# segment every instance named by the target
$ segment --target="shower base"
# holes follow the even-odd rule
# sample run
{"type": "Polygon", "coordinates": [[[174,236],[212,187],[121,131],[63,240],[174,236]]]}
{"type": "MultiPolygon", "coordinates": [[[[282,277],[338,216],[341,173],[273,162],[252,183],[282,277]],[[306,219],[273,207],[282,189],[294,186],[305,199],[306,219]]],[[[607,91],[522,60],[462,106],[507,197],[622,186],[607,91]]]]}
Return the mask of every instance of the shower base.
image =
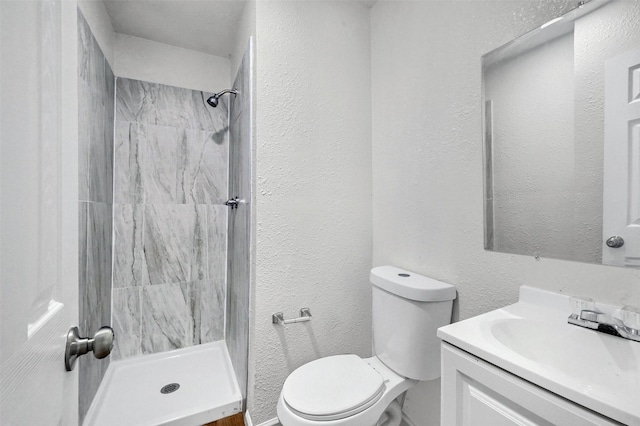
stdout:
{"type": "Polygon", "coordinates": [[[220,341],[162,353],[137,357],[111,363],[96,395],[83,424],[87,426],[155,426],[159,425],[190,426],[202,425],[241,412],[242,406],[242,398],[224,341],[220,341]]]}

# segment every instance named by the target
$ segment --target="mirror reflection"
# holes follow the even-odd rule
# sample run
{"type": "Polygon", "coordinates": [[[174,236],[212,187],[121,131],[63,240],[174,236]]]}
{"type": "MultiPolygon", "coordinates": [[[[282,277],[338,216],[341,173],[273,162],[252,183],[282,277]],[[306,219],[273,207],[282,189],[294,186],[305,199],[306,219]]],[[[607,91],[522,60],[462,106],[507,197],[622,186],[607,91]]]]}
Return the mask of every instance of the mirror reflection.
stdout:
{"type": "Polygon", "coordinates": [[[602,1],[594,0],[483,56],[484,153],[485,171],[485,245],[487,249],[501,252],[621,266],[640,267],[640,2],[619,0],[602,1]]]}

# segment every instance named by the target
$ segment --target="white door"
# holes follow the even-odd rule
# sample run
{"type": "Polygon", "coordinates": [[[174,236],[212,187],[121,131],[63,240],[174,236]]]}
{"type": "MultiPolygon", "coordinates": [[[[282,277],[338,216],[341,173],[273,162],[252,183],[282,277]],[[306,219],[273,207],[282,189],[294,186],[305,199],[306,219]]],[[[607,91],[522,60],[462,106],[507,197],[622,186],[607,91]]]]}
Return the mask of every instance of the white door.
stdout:
{"type": "Polygon", "coordinates": [[[77,295],[78,277],[77,137],[76,5],[71,2],[55,0],[29,1],[0,0],[0,424],[10,426],[30,425],[49,426],[77,424],[77,371],[67,373],[64,366],[65,335],[70,326],[77,321],[78,309],[77,295]]]}
{"type": "Polygon", "coordinates": [[[603,263],[622,266],[640,266],[640,48],[617,56],[606,61],[605,68],[605,122],[604,167],[603,221],[603,263]],[[613,236],[621,236],[624,240],[624,246],[617,248],[611,248],[606,245],[606,240],[613,236]]]}

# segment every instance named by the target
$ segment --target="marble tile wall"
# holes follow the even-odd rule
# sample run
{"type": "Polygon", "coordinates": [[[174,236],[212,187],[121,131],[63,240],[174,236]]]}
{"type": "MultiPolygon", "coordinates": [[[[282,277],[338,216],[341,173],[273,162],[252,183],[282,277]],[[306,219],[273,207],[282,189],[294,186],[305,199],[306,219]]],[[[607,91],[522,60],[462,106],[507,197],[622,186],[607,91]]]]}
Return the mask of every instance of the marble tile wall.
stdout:
{"type": "MultiPolygon", "coordinates": [[[[245,203],[229,213],[228,255],[227,266],[228,271],[226,341],[236,376],[244,399],[246,399],[248,355],[250,284],[250,237],[251,203],[245,203]]],[[[252,132],[251,91],[251,43],[245,51],[233,86],[239,90],[239,94],[230,100],[230,174],[230,195],[247,200],[251,200],[251,176],[252,132]]]]}
{"type": "Polygon", "coordinates": [[[118,77],[116,86],[114,202],[113,323],[117,338],[114,348],[114,359],[159,352],[224,339],[224,325],[227,235],[228,164],[228,100],[223,98],[216,109],[206,105],[207,93],[118,77]]]}
{"type": "MultiPolygon", "coordinates": [[[[79,171],[79,324],[82,336],[92,336],[100,327],[111,323],[112,240],[113,162],[115,79],[112,71],[81,12],[78,9],[78,41],[79,171]]],[[[95,395],[109,363],[109,357],[101,360],[88,356],[79,358],[79,420],[82,421],[95,395]]]]}

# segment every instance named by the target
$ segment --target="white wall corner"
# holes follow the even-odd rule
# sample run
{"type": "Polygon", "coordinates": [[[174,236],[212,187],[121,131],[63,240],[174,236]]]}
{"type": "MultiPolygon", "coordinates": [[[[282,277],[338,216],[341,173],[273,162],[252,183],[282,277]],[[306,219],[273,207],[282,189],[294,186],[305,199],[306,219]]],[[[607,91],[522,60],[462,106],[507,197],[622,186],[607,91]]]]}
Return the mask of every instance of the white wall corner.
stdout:
{"type": "Polygon", "coordinates": [[[230,56],[230,82],[234,81],[244,54],[249,43],[249,39],[256,34],[256,0],[248,0],[245,3],[236,32],[234,42],[230,56]]]}

